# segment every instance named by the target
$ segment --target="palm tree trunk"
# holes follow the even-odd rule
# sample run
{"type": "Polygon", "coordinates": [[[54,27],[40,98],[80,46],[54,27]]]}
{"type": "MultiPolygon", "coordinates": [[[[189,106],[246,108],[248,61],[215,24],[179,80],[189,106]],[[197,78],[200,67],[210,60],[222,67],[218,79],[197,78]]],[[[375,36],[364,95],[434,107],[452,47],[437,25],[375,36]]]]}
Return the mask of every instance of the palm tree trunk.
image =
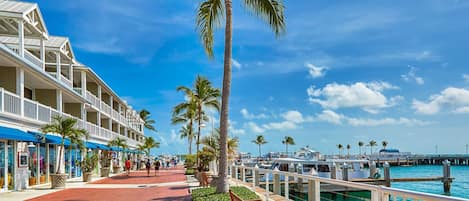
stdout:
{"type": "Polygon", "coordinates": [[[189,142],[189,153],[191,156],[192,152],[192,144],[193,138],[192,140],[193,136],[192,137],[193,126],[192,128],[193,121],[194,120],[190,119],[189,126],[189,135],[188,137],[190,141],[189,142]]]}
{"type": "Polygon", "coordinates": [[[202,109],[200,104],[198,107],[198,130],[196,142],[196,164],[198,169],[199,167],[199,153],[198,155],[200,142],[199,139],[200,141],[201,125],[201,119],[202,119],[201,115],[202,111],[201,111],[202,109]]]}
{"type": "Polygon", "coordinates": [[[225,34],[224,61],[224,73],[223,77],[222,100],[222,104],[220,118],[220,153],[219,176],[218,174],[220,180],[217,184],[217,193],[228,193],[227,168],[228,163],[227,158],[227,148],[228,126],[228,119],[229,99],[231,87],[231,73],[232,45],[232,0],[225,0],[226,17],[225,34]]]}
{"type": "Polygon", "coordinates": [[[60,172],[61,165],[62,159],[63,154],[62,154],[64,146],[64,138],[62,138],[61,146],[59,148],[59,154],[58,163],[57,167],[56,174],[59,174],[60,172]]]}
{"type": "Polygon", "coordinates": [[[286,154],[288,157],[288,144],[286,144],[286,154]]]}
{"type": "Polygon", "coordinates": [[[259,149],[259,159],[261,156],[261,145],[260,144],[258,145],[259,149]]]}
{"type": "Polygon", "coordinates": [[[192,153],[192,141],[191,137],[188,137],[188,149],[189,147],[188,154],[191,155],[192,153]]]}

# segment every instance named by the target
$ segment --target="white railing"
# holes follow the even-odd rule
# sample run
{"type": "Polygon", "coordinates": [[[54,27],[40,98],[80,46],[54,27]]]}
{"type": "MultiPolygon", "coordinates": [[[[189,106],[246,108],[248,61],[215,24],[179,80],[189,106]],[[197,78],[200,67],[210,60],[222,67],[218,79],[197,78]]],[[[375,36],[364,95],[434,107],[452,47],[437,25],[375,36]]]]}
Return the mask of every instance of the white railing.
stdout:
{"type": "Polygon", "coordinates": [[[120,121],[122,124],[127,125],[127,121],[125,117],[122,115],[121,114],[119,118],[120,120],[120,121]]]}
{"type": "Polygon", "coordinates": [[[49,122],[51,119],[51,108],[47,106],[41,105],[43,104],[38,104],[38,120],[44,122],[49,122]]]}
{"type": "Polygon", "coordinates": [[[3,111],[14,114],[21,115],[21,98],[17,95],[12,93],[5,90],[1,90],[3,91],[3,111]]]}
{"type": "Polygon", "coordinates": [[[88,132],[90,136],[101,137],[99,133],[99,127],[96,125],[92,123],[88,122],[86,122],[86,129],[88,132]]]}
{"type": "Polygon", "coordinates": [[[91,102],[92,105],[99,109],[100,107],[100,100],[90,92],[88,90],[86,93],[86,99],[91,102]]]}
{"type": "Polygon", "coordinates": [[[73,85],[71,81],[69,79],[62,75],[60,75],[60,81],[70,87],[73,87],[73,85]]]}
{"type": "Polygon", "coordinates": [[[82,89],[80,88],[73,88],[78,94],[82,94],[82,89]]]}
{"type": "Polygon", "coordinates": [[[44,70],[42,68],[42,61],[31,53],[29,51],[25,50],[24,53],[24,58],[31,62],[33,65],[34,63],[34,67],[40,70],[44,70]]]}
{"type": "Polygon", "coordinates": [[[119,116],[120,118],[119,112],[118,112],[114,110],[112,110],[112,118],[116,120],[116,121],[120,121],[120,119],[119,116]]]}
{"type": "Polygon", "coordinates": [[[38,116],[38,107],[37,102],[32,101],[28,99],[24,99],[24,116],[29,118],[37,120],[38,116]]]}
{"type": "Polygon", "coordinates": [[[371,198],[362,200],[380,201],[399,200],[409,200],[436,201],[468,201],[468,199],[458,198],[420,192],[399,189],[375,185],[347,181],[334,179],[324,178],[310,175],[287,172],[276,170],[265,169],[253,167],[249,167],[242,165],[229,165],[229,173],[232,179],[240,180],[243,182],[247,182],[246,172],[253,176],[250,185],[252,188],[259,187],[261,177],[264,178],[265,184],[264,189],[266,191],[265,195],[268,199],[271,193],[269,188],[265,189],[267,187],[273,184],[273,188],[274,194],[281,194],[282,182],[283,184],[285,200],[289,200],[290,185],[289,179],[301,179],[302,184],[307,183],[308,187],[303,189],[307,190],[308,201],[321,200],[320,194],[321,190],[321,184],[332,185],[346,189],[356,189],[371,192],[371,198]]]}
{"type": "Polygon", "coordinates": [[[105,113],[109,115],[111,115],[111,107],[105,103],[106,102],[101,101],[101,110],[105,113]]]}

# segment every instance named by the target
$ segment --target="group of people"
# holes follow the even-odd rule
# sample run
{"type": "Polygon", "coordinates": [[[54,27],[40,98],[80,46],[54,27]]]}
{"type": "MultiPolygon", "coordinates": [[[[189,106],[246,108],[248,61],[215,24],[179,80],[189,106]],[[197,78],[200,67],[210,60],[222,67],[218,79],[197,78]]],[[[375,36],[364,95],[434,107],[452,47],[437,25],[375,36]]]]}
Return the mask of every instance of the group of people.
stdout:
{"type": "MultiPolygon", "coordinates": [[[[155,160],[152,165],[150,158],[149,160],[148,158],[144,163],[147,171],[147,176],[150,176],[150,171],[153,165],[155,171],[155,175],[156,177],[158,170],[161,168],[159,167],[166,168],[166,169],[171,167],[169,166],[172,165],[174,167],[176,167],[178,162],[178,160],[174,158],[171,158],[173,159],[160,161],[161,160],[155,160]]],[[[132,162],[131,162],[130,158],[127,158],[126,162],[125,160],[125,169],[128,177],[130,174],[130,170],[132,166],[132,162]]]]}

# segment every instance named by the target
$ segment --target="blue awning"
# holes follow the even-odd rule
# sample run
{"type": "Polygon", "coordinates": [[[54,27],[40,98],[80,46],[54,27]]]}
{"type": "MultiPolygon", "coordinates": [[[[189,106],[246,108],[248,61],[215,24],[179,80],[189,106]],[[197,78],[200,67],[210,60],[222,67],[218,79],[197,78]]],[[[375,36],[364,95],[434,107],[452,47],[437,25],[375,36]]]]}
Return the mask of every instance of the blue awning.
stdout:
{"type": "MultiPolygon", "coordinates": [[[[48,135],[44,136],[46,137],[46,143],[53,144],[61,145],[62,141],[62,137],[53,135],[48,135]]],[[[70,144],[71,144],[69,139],[65,139],[64,141],[64,145],[66,146],[70,146],[70,144]]]]}
{"type": "Polygon", "coordinates": [[[4,139],[22,141],[29,142],[33,142],[37,143],[40,142],[39,138],[34,134],[19,130],[19,129],[10,128],[6,127],[1,127],[0,125],[0,139],[4,139]]]}
{"type": "Polygon", "coordinates": [[[102,144],[91,142],[86,142],[86,147],[92,149],[96,149],[107,150],[111,149],[107,146],[102,144]]]}

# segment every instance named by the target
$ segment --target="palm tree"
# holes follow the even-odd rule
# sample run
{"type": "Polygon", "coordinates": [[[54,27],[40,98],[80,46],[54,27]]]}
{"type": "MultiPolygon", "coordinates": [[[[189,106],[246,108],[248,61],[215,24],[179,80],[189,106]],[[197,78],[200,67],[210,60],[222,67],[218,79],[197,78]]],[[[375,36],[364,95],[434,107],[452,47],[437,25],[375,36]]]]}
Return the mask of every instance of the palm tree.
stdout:
{"type": "MultiPolygon", "coordinates": [[[[205,148],[216,156],[217,164],[218,162],[220,147],[220,135],[219,130],[217,127],[211,135],[206,136],[202,138],[201,139],[200,143],[205,146],[205,148]]],[[[236,137],[232,138],[228,138],[228,144],[227,142],[228,150],[228,157],[230,160],[234,158],[235,158],[237,149],[238,149],[239,143],[239,139],[236,137]]]]}
{"type": "Polygon", "coordinates": [[[137,150],[141,152],[143,152],[147,155],[148,155],[147,150],[144,144],[140,144],[138,145],[137,146],[137,150]]]}
{"type": "Polygon", "coordinates": [[[370,155],[372,155],[373,151],[373,147],[376,146],[377,146],[377,142],[373,140],[371,140],[368,145],[369,147],[370,145],[370,155]]]}
{"type": "MultiPolygon", "coordinates": [[[[201,76],[197,76],[194,85],[194,89],[192,90],[189,88],[184,86],[180,86],[176,89],[179,91],[183,91],[187,97],[189,97],[195,106],[196,108],[196,118],[198,122],[198,129],[196,141],[196,147],[197,153],[199,150],[200,138],[202,121],[204,121],[207,119],[205,115],[204,109],[209,108],[216,109],[218,112],[220,109],[220,102],[219,104],[220,90],[213,87],[210,81],[206,78],[201,76]]],[[[198,165],[198,158],[197,156],[196,161],[198,165]]]]}
{"type": "Polygon", "coordinates": [[[155,127],[152,125],[156,122],[154,121],[156,120],[150,119],[150,112],[148,110],[142,109],[139,113],[140,118],[144,121],[144,127],[150,130],[155,131],[156,131],[155,127]]]}
{"type": "Polygon", "coordinates": [[[346,145],[347,153],[347,158],[350,158],[350,153],[351,145],[349,144],[346,145]]]}
{"type": "Polygon", "coordinates": [[[386,141],[382,141],[383,150],[384,148],[385,150],[388,144],[388,142],[386,141]]]}
{"type": "Polygon", "coordinates": [[[286,148],[286,153],[288,156],[288,145],[295,145],[294,139],[293,138],[289,136],[285,136],[284,139],[283,141],[282,139],[282,143],[285,144],[286,148]]]}
{"type": "Polygon", "coordinates": [[[146,137],[144,142],[143,144],[146,149],[147,149],[146,153],[148,157],[150,157],[151,149],[154,148],[159,148],[160,144],[160,143],[156,141],[153,137],[149,136],[150,137],[146,137]]]}
{"type": "MultiPolygon", "coordinates": [[[[123,154],[124,153],[126,148],[128,147],[126,139],[118,137],[108,142],[108,146],[110,147],[114,147],[114,146],[122,149],[122,162],[123,161],[125,160],[125,154],[123,154]]],[[[117,164],[119,164],[119,161],[117,161],[117,164]]],[[[119,155],[119,152],[118,153],[119,155]]]]}
{"type": "Polygon", "coordinates": [[[64,142],[66,138],[72,139],[74,141],[71,143],[79,143],[78,140],[88,136],[88,132],[85,130],[76,128],[76,126],[77,120],[72,118],[64,118],[61,116],[54,116],[53,118],[53,122],[49,124],[45,125],[41,128],[42,133],[46,134],[47,133],[55,133],[60,135],[62,139],[61,140],[61,144],[59,147],[59,155],[58,160],[59,162],[57,166],[56,173],[56,174],[60,174],[61,164],[61,163],[63,156],[64,142]]]}
{"type": "Polygon", "coordinates": [[[252,142],[258,145],[259,153],[259,157],[263,156],[261,154],[261,145],[268,143],[264,138],[264,136],[262,135],[258,135],[255,140],[252,140],[252,142]]]}
{"type": "Polygon", "coordinates": [[[364,147],[364,142],[360,141],[358,142],[359,150],[359,155],[361,155],[361,151],[363,145],[364,147]]]}
{"type": "MultiPolygon", "coordinates": [[[[186,128],[187,128],[187,136],[194,136],[195,138],[193,131],[193,123],[196,117],[196,105],[192,98],[191,98],[186,102],[184,102],[177,105],[173,110],[172,124],[179,124],[184,123],[186,128]]],[[[189,144],[189,154],[192,154],[192,139],[189,140],[191,140],[189,144]]]]}
{"type": "Polygon", "coordinates": [[[339,150],[339,158],[341,158],[341,157],[343,146],[342,144],[337,144],[339,145],[336,145],[339,150]]]}
{"type": "MultiPolygon", "coordinates": [[[[227,166],[228,164],[227,157],[228,119],[229,98],[231,87],[231,81],[232,41],[232,0],[203,0],[198,8],[196,22],[198,30],[206,52],[209,58],[213,58],[214,31],[221,25],[221,20],[225,18],[225,34],[224,57],[224,71],[223,78],[222,101],[222,105],[220,119],[221,141],[220,168],[219,177],[221,180],[217,185],[217,193],[228,193],[227,176],[227,166]]],[[[277,36],[281,35],[285,30],[284,6],[280,0],[245,0],[241,2],[245,5],[245,8],[251,11],[256,15],[268,23],[277,36]]]]}
{"type": "Polygon", "coordinates": [[[192,153],[192,142],[195,137],[193,133],[192,132],[192,128],[189,127],[189,124],[186,124],[188,125],[182,127],[180,131],[179,131],[181,139],[187,138],[188,142],[188,154],[191,155],[192,153]]]}

